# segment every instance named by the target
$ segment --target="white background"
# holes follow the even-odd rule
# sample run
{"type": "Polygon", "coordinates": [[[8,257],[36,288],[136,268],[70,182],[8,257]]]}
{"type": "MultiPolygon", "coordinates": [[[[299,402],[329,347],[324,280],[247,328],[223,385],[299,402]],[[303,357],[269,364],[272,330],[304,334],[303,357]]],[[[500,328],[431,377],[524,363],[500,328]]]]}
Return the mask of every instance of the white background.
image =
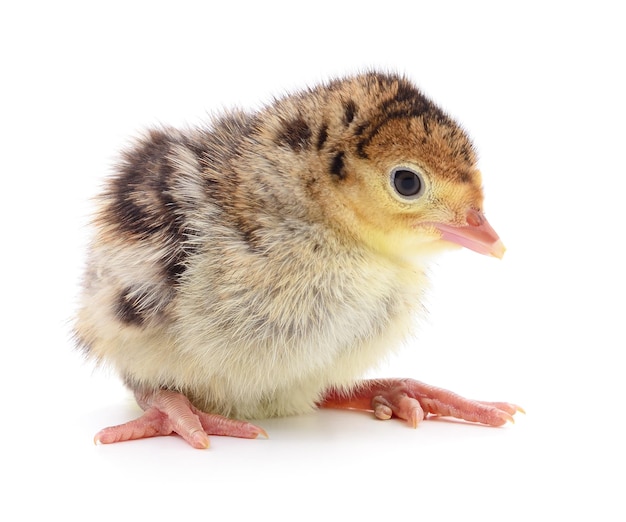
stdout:
{"type": "Polygon", "coordinates": [[[313,2],[290,2],[159,3],[22,2],[19,8],[0,7],[0,102],[2,299],[0,468],[9,485],[0,490],[1,519],[138,520],[279,520],[322,519],[531,520],[567,519],[624,520],[624,317],[624,163],[626,103],[624,15],[616,2],[313,2]],[[447,421],[426,421],[415,431],[398,421],[379,422],[362,413],[323,411],[308,416],[259,422],[270,433],[270,440],[241,440],[213,437],[211,450],[197,451],[175,436],[100,447],[90,439],[99,428],[135,417],[139,411],[116,377],[93,369],[74,350],[68,334],[83,262],[90,202],[122,146],[148,124],[196,124],[209,112],[236,105],[253,108],[279,94],[369,66],[404,72],[468,129],[480,151],[489,219],[509,249],[501,262],[463,250],[444,256],[434,269],[430,311],[418,338],[373,374],[411,376],[478,399],[514,401],[528,410],[513,426],[495,429],[447,421]]]}

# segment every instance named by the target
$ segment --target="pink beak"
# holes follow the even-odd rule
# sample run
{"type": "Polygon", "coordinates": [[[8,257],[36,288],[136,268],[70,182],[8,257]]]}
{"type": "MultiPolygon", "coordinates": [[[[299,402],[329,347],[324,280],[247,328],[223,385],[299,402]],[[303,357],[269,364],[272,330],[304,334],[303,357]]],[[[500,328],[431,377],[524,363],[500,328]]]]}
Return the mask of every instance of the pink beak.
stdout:
{"type": "Polygon", "coordinates": [[[466,215],[466,225],[456,226],[443,223],[431,223],[435,228],[441,232],[441,239],[457,244],[482,254],[490,255],[500,259],[504,255],[505,247],[497,234],[488,222],[482,213],[472,209],[469,209],[466,215]]]}

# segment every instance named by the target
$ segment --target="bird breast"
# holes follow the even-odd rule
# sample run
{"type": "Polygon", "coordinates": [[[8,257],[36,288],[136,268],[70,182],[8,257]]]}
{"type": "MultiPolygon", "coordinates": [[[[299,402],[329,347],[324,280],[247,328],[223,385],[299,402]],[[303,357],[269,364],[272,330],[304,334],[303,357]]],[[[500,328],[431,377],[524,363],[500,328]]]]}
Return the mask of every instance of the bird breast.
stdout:
{"type": "Polygon", "coordinates": [[[182,277],[177,301],[174,338],[179,359],[167,363],[175,387],[177,382],[204,407],[211,411],[235,408],[237,416],[252,417],[299,413],[313,407],[321,392],[330,386],[348,387],[398,345],[409,329],[424,286],[424,275],[414,267],[400,266],[353,246],[349,250],[336,238],[328,237],[328,230],[299,230],[296,242],[285,237],[262,253],[252,251],[223,235],[208,243],[203,251],[192,259],[182,277]]]}

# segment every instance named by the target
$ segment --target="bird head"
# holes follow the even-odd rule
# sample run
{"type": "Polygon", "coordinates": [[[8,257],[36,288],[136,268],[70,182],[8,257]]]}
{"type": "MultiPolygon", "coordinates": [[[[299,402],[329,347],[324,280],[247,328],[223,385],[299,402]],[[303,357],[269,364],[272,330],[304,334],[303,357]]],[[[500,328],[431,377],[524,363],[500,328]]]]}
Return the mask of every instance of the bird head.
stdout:
{"type": "Polygon", "coordinates": [[[476,165],[476,156],[470,140],[462,128],[404,78],[371,73],[332,84],[327,121],[325,149],[320,156],[326,168],[325,181],[317,195],[327,203],[334,200],[332,218],[344,229],[359,237],[372,248],[393,256],[420,256],[456,246],[466,247],[479,253],[501,258],[505,248],[483,213],[483,196],[481,174],[476,165]]]}

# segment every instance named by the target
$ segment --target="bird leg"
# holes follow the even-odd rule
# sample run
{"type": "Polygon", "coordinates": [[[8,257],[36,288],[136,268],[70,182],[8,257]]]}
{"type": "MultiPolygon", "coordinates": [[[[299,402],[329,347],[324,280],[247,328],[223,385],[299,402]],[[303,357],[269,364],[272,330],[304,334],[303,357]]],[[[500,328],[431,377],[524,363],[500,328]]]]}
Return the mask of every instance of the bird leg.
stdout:
{"type": "Polygon", "coordinates": [[[227,418],[220,415],[202,412],[192,405],[188,398],[180,393],[168,390],[159,390],[148,392],[135,392],[135,396],[139,405],[144,409],[144,414],[138,419],[119,425],[106,428],[98,432],[93,441],[105,444],[151,437],[169,435],[175,432],[185,439],[193,448],[204,449],[209,447],[209,435],[220,435],[247,438],[255,438],[260,435],[267,437],[267,433],[261,428],[250,423],[227,418]]]}
{"type": "Polygon", "coordinates": [[[488,402],[466,399],[453,392],[411,379],[382,379],[378,380],[364,380],[348,393],[333,389],[329,390],[319,406],[331,408],[354,409],[364,411],[373,411],[377,418],[385,420],[395,416],[405,420],[414,428],[429,414],[439,416],[451,416],[467,421],[480,423],[492,426],[501,426],[508,421],[514,422],[513,415],[518,411],[523,412],[522,408],[514,404],[502,402],[488,402]]]}

